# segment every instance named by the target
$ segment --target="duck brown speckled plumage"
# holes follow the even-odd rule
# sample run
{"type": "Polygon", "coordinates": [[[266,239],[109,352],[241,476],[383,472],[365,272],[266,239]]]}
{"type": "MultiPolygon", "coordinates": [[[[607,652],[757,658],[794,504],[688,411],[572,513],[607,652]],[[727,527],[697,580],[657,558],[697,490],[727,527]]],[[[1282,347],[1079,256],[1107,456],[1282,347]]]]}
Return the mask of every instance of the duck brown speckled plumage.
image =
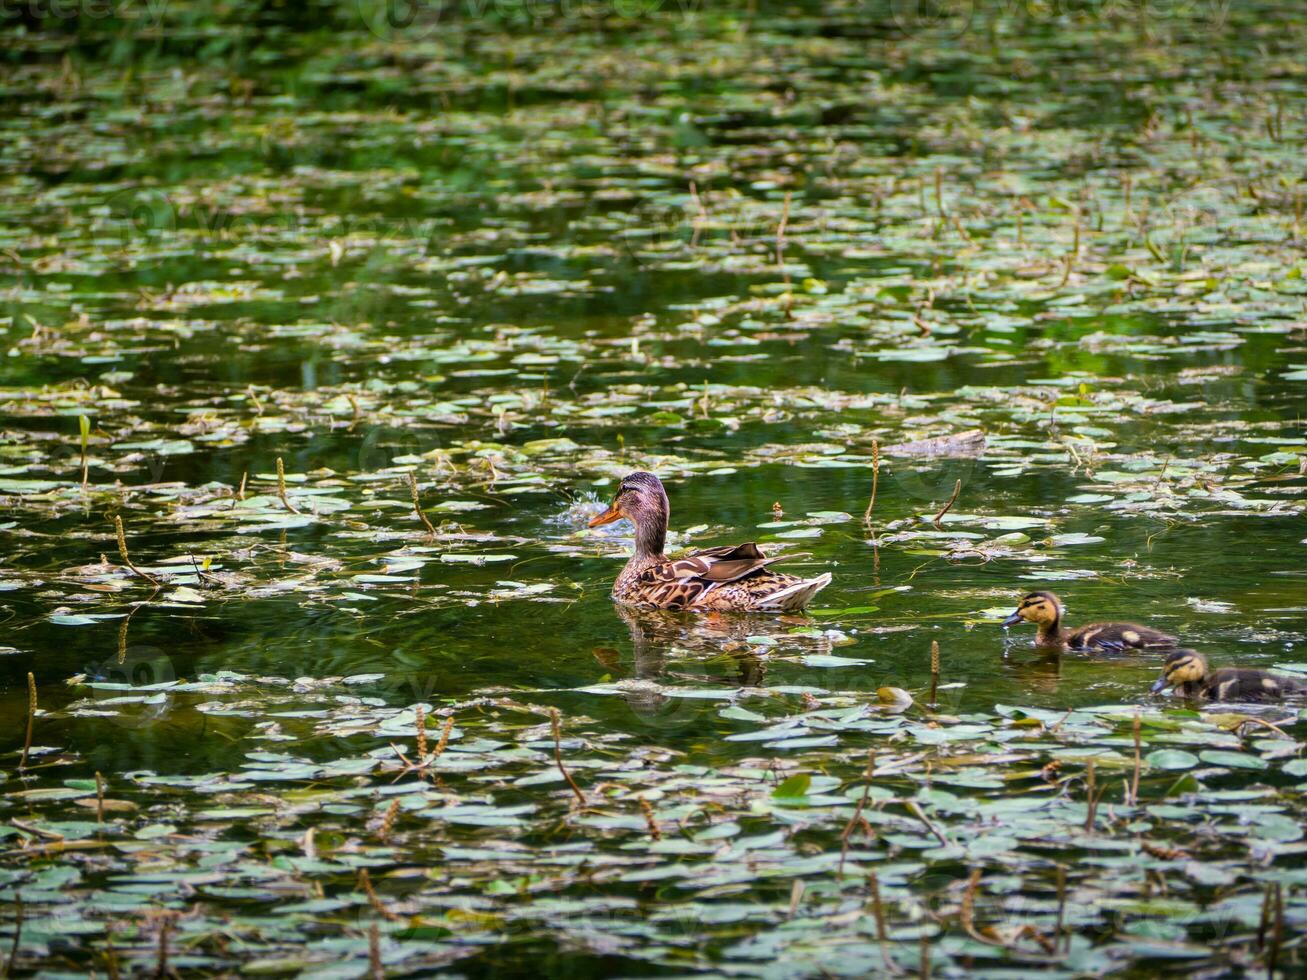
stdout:
{"type": "Polygon", "coordinates": [[[1016,610],[1002,623],[1006,628],[1026,620],[1038,626],[1036,642],[1041,646],[1080,650],[1093,649],[1115,650],[1175,647],[1177,638],[1146,626],[1122,622],[1107,622],[1091,624],[1074,629],[1067,629],[1062,626],[1063,604],[1055,594],[1045,591],[1030,592],[1021,599],[1016,610]]]}
{"type": "Polygon", "coordinates": [[[1239,702],[1278,701],[1289,695],[1307,693],[1307,683],[1289,677],[1273,674],[1265,670],[1249,668],[1222,668],[1210,670],[1204,657],[1195,651],[1182,648],[1170,654],[1165,663],[1162,675],[1152,687],[1153,694],[1175,687],[1186,697],[1205,700],[1239,702]]]}
{"type": "Polygon", "coordinates": [[[755,543],[709,548],[674,560],[663,554],[669,515],[668,497],[659,479],[648,472],[635,472],[624,478],[609,508],[588,523],[592,528],[626,518],[635,525],[635,552],[615,581],[611,595],[618,602],[639,607],[676,610],[781,612],[799,610],[832,579],[829,572],[809,579],[772,571],[770,564],[805,556],[790,555],[767,558],[755,543]]]}

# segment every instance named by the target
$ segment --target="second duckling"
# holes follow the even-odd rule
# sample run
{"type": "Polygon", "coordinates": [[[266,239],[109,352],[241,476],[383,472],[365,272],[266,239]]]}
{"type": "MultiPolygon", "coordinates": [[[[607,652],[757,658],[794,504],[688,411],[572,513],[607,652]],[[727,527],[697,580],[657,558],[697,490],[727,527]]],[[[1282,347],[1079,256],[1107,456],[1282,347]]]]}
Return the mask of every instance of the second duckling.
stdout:
{"type": "Polygon", "coordinates": [[[1210,670],[1204,657],[1195,651],[1187,649],[1179,649],[1170,654],[1165,663],[1162,675],[1151,688],[1154,694],[1170,688],[1176,688],[1186,697],[1206,700],[1243,702],[1279,700],[1289,695],[1307,693],[1307,683],[1289,677],[1273,674],[1265,670],[1249,668],[1222,668],[1210,670]]]}
{"type": "Polygon", "coordinates": [[[1017,608],[1002,624],[1006,628],[1024,621],[1032,622],[1038,627],[1036,642],[1041,646],[1080,650],[1096,648],[1110,650],[1175,647],[1177,638],[1151,628],[1131,623],[1117,622],[1094,623],[1074,629],[1067,629],[1062,626],[1063,606],[1060,599],[1052,592],[1036,591],[1028,594],[1021,599],[1017,608]]]}

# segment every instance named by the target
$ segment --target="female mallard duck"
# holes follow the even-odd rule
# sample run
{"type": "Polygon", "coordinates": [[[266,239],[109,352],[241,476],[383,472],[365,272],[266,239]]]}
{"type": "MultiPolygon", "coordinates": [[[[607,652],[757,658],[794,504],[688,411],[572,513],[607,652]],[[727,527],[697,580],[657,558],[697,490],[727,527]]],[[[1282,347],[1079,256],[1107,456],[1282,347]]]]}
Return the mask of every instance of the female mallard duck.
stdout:
{"type": "Polygon", "coordinates": [[[1195,651],[1182,648],[1170,654],[1165,663],[1162,675],[1151,688],[1154,694],[1170,688],[1178,688],[1185,697],[1208,700],[1241,702],[1278,700],[1288,695],[1307,693],[1307,684],[1293,678],[1276,675],[1264,670],[1248,668],[1223,668],[1210,670],[1204,657],[1195,651]]]}
{"type": "Polygon", "coordinates": [[[635,472],[625,477],[609,508],[588,523],[592,528],[626,518],[635,525],[635,552],[615,581],[611,595],[620,603],[646,608],[704,611],[750,611],[775,612],[799,610],[832,579],[828,572],[808,580],[770,570],[770,564],[803,556],[793,555],[767,558],[754,543],[712,548],[672,560],[663,553],[669,516],[669,500],[659,479],[648,472],[635,472]]]}
{"type": "Polygon", "coordinates": [[[1025,620],[1037,625],[1037,645],[1079,650],[1095,648],[1113,650],[1136,649],[1154,647],[1175,647],[1177,638],[1145,626],[1118,622],[1096,623],[1073,629],[1064,629],[1061,624],[1064,608],[1059,598],[1051,592],[1035,591],[1022,598],[1017,608],[1002,624],[1006,628],[1025,620]]]}

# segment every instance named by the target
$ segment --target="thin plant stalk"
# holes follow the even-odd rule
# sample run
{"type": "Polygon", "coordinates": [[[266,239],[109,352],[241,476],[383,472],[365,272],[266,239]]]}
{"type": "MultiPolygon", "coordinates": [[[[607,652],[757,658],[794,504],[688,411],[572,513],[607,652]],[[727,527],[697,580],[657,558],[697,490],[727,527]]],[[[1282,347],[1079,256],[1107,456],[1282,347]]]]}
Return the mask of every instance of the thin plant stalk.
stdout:
{"type": "Polygon", "coordinates": [[[33,735],[34,719],[37,709],[37,691],[33,673],[27,672],[28,695],[28,713],[24,744],[19,764],[19,769],[26,768],[33,735]]]}
{"type": "Polygon", "coordinates": [[[876,500],[878,484],[878,478],[880,461],[878,440],[873,438],[872,447],[872,485],[870,499],[863,518],[865,524],[870,524],[876,500]]]}
{"type": "Polygon", "coordinates": [[[79,419],[81,462],[81,487],[84,494],[88,489],[88,471],[89,467],[88,456],[88,449],[90,429],[90,421],[88,417],[80,414],[79,419]]]}
{"type": "Polygon", "coordinates": [[[276,460],[277,487],[278,497],[287,510],[295,514],[301,513],[289,500],[287,493],[284,464],[282,457],[278,456],[276,460]]]}
{"type": "Polygon", "coordinates": [[[934,517],[932,523],[938,528],[943,517],[947,514],[954,504],[960,492],[962,482],[959,478],[955,484],[952,494],[947,502],[939,512],[934,517]]]}
{"type": "Polygon", "coordinates": [[[551,725],[554,742],[555,758],[557,767],[582,807],[586,806],[586,798],[566,768],[563,762],[561,748],[560,714],[557,708],[552,708],[551,713],[551,725]]]}
{"type": "Polygon", "coordinates": [[[114,515],[114,523],[120,556],[126,566],[136,575],[146,580],[157,589],[161,588],[161,583],[152,576],[138,568],[133,562],[129,556],[122,519],[120,515],[114,515]]]}
{"type": "Polygon", "coordinates": [[[415,475],[411,470],[407,476],[412,502],[417,516],[425,528],[430,539],[434,540],[436,536],[436,530],[422,508],[420,499],[418,483],[415,475]]]}
{"type": "Polygon", "coordinates": [[[937,691],[940,672],[940,648],[937,640],[932,640],[931,647],[930,670],[931,668],[931,685],[930,689],[929,702],[932,707],[936,706],[937,700],[937,691]]]}

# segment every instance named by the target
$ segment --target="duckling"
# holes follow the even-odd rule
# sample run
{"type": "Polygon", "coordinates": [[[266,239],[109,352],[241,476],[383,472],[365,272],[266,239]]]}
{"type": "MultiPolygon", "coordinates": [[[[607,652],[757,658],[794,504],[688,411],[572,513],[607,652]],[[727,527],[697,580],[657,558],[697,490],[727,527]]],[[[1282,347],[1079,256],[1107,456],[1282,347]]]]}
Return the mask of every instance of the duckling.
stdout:
{"type": "Polygon", "coordinates": [[[1064,629],[1061,624],[1064,608],[1057,595],[1046,591],[1035,591],[1021,598],[1017,608],[1002,624],[1006,629],[1025,620],[1037,625],[1037,645],[1080,650],[1097,648],[1117,651],[1130,649],[1175,647],[1177,638],[1151,628],[1131,623],[1111,622],[1091,624],[1074,629],[1064,629]]]}
{"type": "Polygon", "coordinates": [[[1185,697],[1217,701],[1232,701],[1239,702],[1279,700],[1289,695],[1307,693],[1307,683],[1288,677],[1276,675],[1264,670],[1248,668],[1222,668],[1210,670],[1204,657],[1193,649],[1178,649],[1168,656],[1161,676],[1150,689],[1155,694],[1172,687],[1179,689],[1185,697]]]}

